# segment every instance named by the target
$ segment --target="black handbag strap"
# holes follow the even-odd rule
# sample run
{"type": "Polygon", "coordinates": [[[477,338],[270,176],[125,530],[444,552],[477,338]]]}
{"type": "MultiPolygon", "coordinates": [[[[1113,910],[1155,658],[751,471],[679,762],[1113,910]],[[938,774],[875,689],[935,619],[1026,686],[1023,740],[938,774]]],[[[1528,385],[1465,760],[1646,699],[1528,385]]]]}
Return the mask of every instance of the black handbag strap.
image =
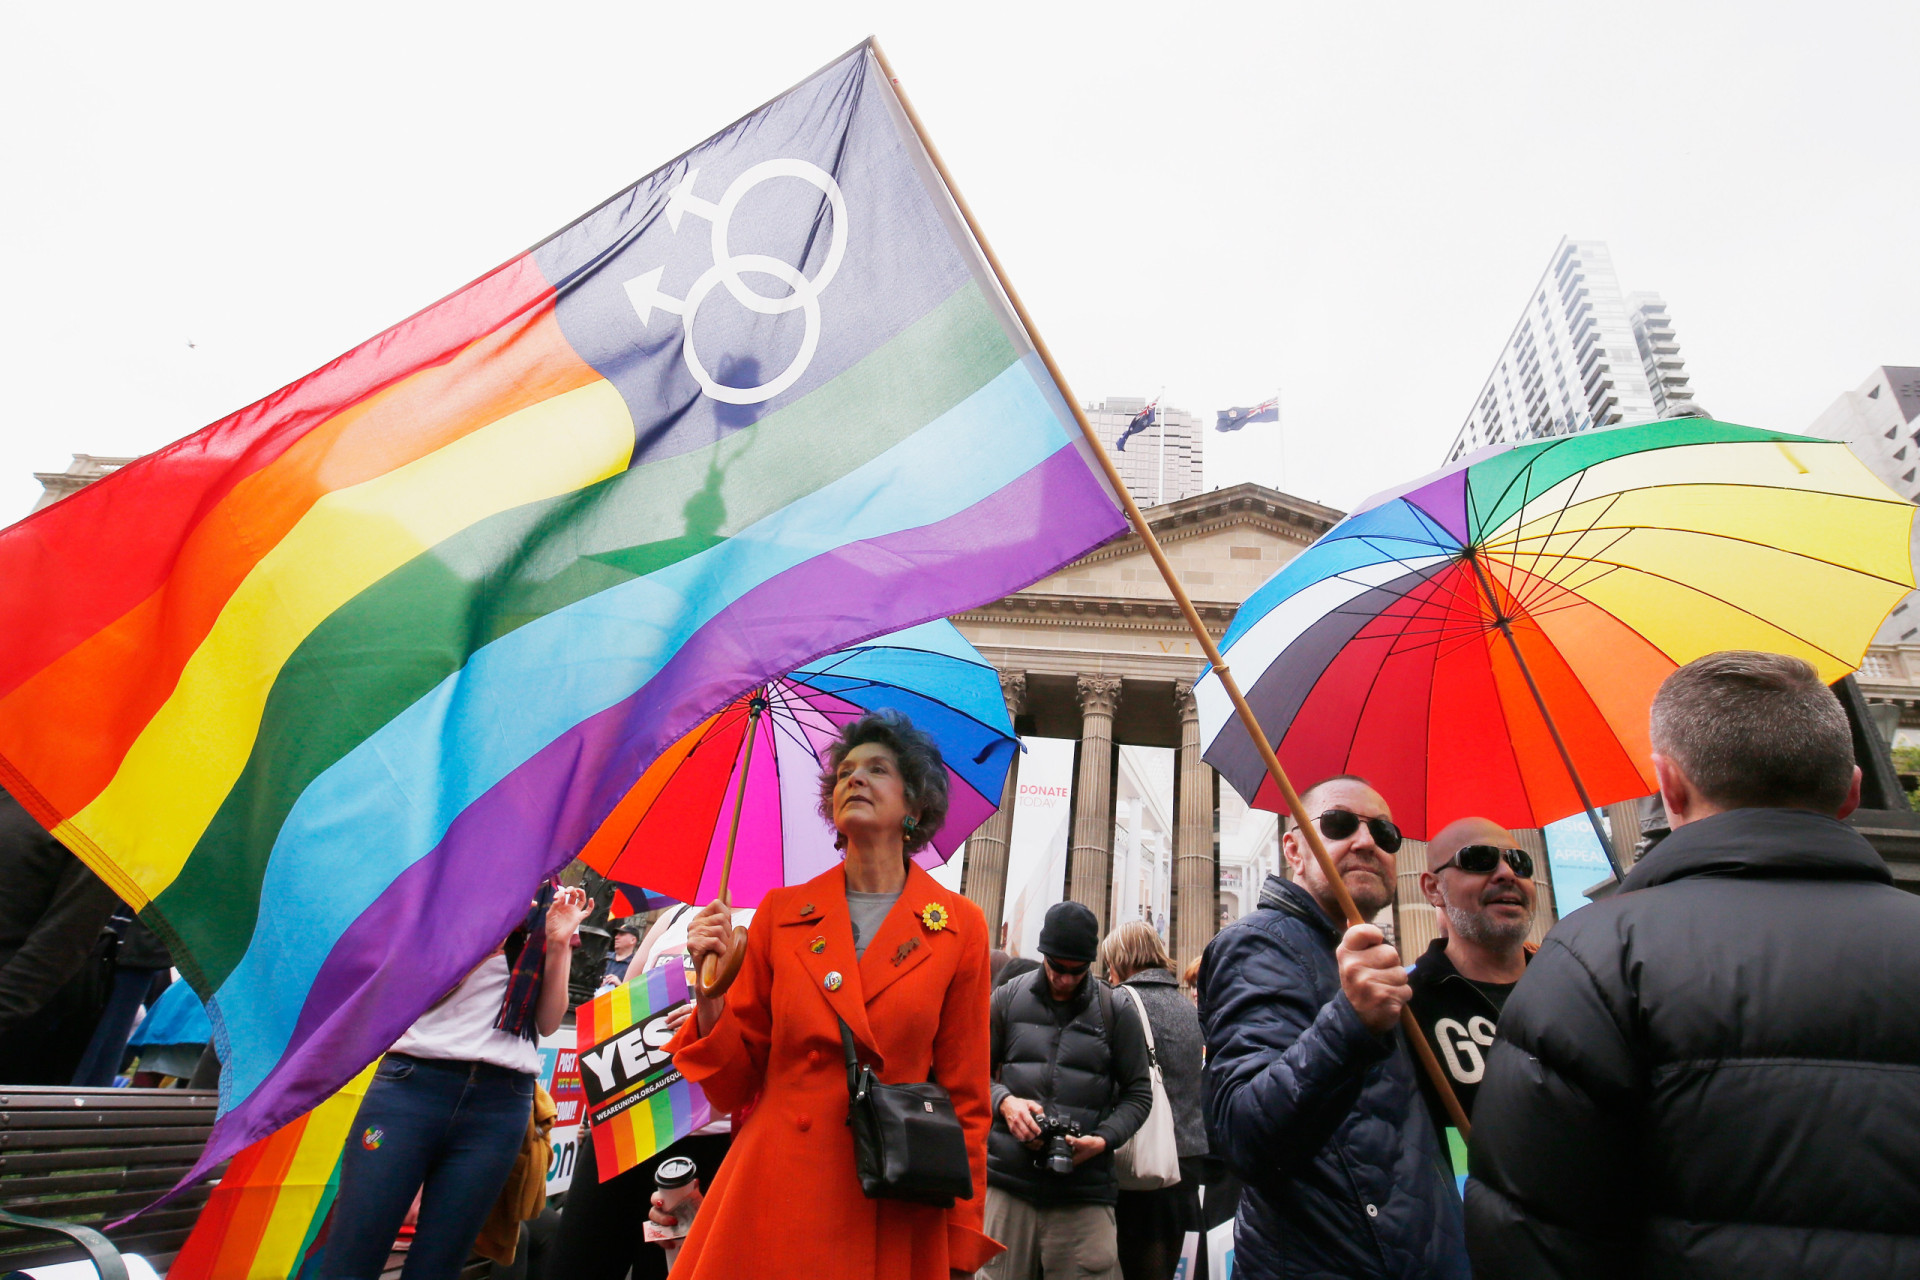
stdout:
{"type": "Polygon", "coordinates": [[[845,1056],[848,1086],[850,1099],[857,1097],[859,1090],[858,1080],[860,1068],[856,1052],[855,1040],[849,1026],[843,1018],[837,1015],[845,1056]]]}

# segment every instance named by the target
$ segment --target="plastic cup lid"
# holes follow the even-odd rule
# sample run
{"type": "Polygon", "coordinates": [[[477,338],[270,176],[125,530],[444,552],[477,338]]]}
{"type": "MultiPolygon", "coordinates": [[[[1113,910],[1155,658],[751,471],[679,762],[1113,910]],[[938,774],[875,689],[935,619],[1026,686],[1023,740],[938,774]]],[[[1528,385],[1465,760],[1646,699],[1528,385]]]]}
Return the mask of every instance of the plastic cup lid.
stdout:
{"type": "Polygon", "coordinates": [[[676,1156],[663,1161],[656,1167],[655,1177],[657,1186],[663,1190],[681,1187],[693,1182],[697,1175],[697,1165],[692,1159],[682,1156],[676,1156]]]}

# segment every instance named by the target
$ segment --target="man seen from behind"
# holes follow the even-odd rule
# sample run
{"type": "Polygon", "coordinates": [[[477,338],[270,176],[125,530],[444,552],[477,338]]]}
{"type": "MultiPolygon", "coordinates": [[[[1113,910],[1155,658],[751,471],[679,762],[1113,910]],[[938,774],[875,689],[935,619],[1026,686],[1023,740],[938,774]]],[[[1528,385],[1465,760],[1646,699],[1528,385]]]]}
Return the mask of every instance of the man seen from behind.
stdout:
{"type": "Polygon", "coordinates": [[[1725,1277],[1920,1276],[1920,898],[1895,888],[1885,860],[1843,820],[1860,802],[1849,723],[1838,701],[1805,660],[1771,653],[1721,652],[1695,660],[1666,677],[1651,708],[1652,761],[1673,833],[1628,872],[1617,894],[1560,920],[1506,1004],[1473,1114],[1467,1232],[1477,1278],[1725,1277]]]}

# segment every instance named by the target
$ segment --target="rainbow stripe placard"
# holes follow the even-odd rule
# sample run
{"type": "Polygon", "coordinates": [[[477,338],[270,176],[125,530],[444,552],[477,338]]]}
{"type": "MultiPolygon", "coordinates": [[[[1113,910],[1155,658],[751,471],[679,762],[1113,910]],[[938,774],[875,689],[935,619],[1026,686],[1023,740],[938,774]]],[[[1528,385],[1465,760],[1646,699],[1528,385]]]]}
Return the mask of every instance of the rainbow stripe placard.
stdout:
{"type": "Polygon", "coordinates": [[[659,1048],[672,1035],[665,1026],[668,1014],[691,1001],[685,969],[676,956],[673,962],[654,968],[581,1007],[576,1014],[581,1079],[587,1095],[586,1122],[592,1128],[598,1176],[603,1182],[644,1161],[713,1120],[715,1115],[700,1087],[686,1080],[659,1048]]]}
{"type": "Polygon", "coordinates": [[[338,1189],[344,1144],[376,1067],[372,1065],[313,1110],[238,1153],[212,1194],[168,1274],[174,1280],[281,1280],[297,1274],[330,1209],[338,1189]]]}

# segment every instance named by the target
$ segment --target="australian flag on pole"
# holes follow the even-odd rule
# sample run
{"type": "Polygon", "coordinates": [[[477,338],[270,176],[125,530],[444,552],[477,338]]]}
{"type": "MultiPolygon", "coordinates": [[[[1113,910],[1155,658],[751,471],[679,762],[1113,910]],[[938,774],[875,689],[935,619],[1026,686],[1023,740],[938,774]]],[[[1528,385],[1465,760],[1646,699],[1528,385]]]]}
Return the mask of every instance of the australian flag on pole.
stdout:
{"type": "Polygon", "coordinates": [[[1115,451],[1125,451],[1127,440],[1147,429],[1153,423],[1157,408],[1157,400],[1148,405],[1132,418],[1115,442],[1115,451]]]}
{"type": "Polygon", "coordinates": [[[1279,422],[1278,399],[1277,395],[1252,408],[1238,407],[1217,411],[1216,430],[1222,432],[1237,431],[1249,423],[1279,422]]]}

